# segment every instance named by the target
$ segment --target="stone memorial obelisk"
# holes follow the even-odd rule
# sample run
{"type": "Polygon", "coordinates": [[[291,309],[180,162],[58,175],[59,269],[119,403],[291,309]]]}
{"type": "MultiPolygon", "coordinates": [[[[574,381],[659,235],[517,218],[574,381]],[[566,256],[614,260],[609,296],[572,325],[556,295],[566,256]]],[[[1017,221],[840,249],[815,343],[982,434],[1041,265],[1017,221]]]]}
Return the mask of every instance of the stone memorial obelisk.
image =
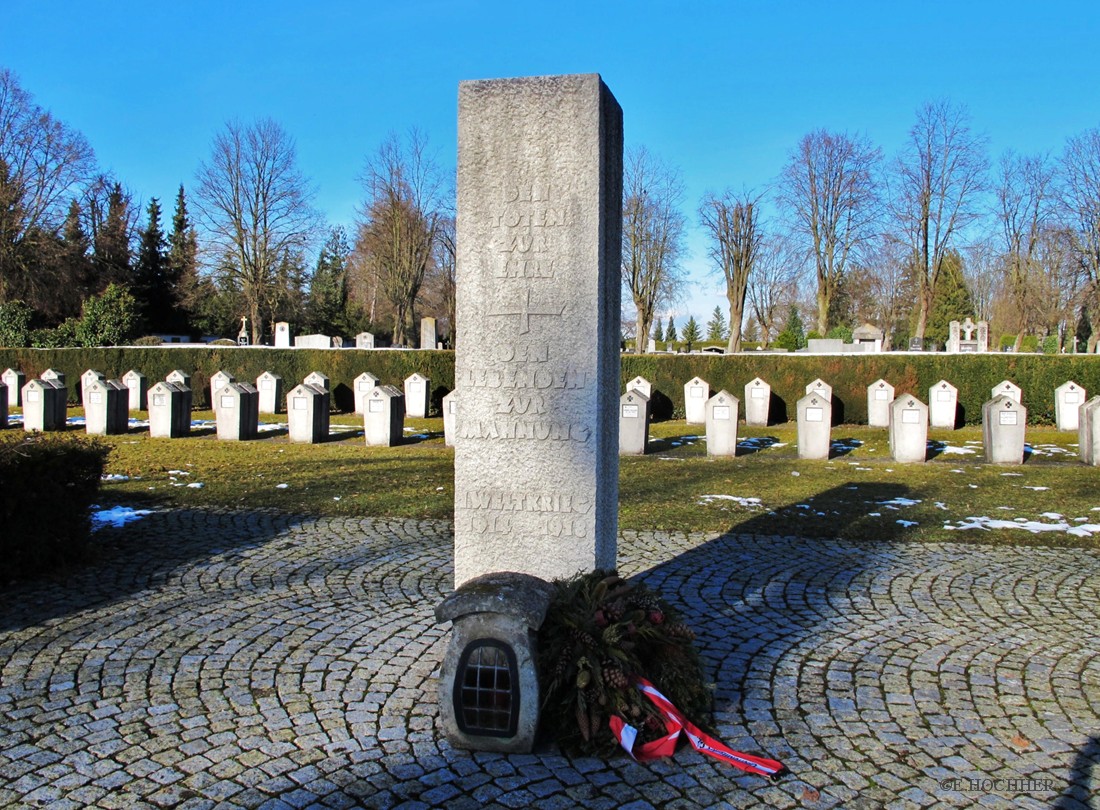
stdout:
{"type": "Polygon", "coordinates": [[[456,390],[460,393],[455,448],[455,587],[484,574],[513,571],[547,580],[616,565],[622,165],[622,110],[597,74],[462,82],[459,89],[458,164],[456,390]]]}

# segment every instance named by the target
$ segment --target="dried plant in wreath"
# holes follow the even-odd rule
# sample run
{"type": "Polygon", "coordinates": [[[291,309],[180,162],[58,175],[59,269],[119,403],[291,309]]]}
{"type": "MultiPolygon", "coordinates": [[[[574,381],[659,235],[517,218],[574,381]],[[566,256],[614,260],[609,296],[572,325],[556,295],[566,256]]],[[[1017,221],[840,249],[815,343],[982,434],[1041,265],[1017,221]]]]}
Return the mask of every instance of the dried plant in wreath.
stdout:
{"type": "Polygon", "coordinates": [[[695,635],[672,607],[644,585],[627,582],[614,571],[597,571],[554,583],[558,590],[539,634],[539,672],[544,691],[542,718],[544,731],[553,736],[566,752],[608,755],[618,746],[607,722],[614,713],[641,730],[640,741],[656,739],[664,734],[664,723],[657,709],[634,685],[634,678],[644,678],[657,686],[684,714],[705,727],[712,701],[693,642],[695,635]]]}

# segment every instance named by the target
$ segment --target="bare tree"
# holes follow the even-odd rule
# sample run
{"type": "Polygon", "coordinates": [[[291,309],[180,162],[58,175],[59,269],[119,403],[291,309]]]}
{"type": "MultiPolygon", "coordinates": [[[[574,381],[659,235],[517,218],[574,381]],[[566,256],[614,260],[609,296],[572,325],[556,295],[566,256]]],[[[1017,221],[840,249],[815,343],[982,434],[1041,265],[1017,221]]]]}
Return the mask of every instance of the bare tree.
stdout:
{"type": "Polygon", "coordinates": [[[711,241],[710,254],[725,278],[727,299],[729,307],[729,334],[726,352],[740,352],[748,286],[763,239],[756,198],[727,191],[720,198],[710,194],[705,198],[700,209],[700,219],[711,241]]]}
{"type": "Polygon", "coordinates": [[[679,209],[684,193],[680,173],[660,162],[642,146],[628,150],[625,162],[622,243],[622,277],[637,312],[635,346],[635,353],[643,353],[658,309],[676,299],[683,276],[678,263],[683,250],[685,219],[679,209]]]}
{"type": "Polygon", "coordinates": [[[924,337],[936,287],[944,268],[944,262],[962,230],[980,215],[979,196],[985,187],[988,164],[985,138],[970,131],[968,111],[946,100],[923,105],[917,112],[917,120],[910,132],[909,142],[896,163],[896,189],[892,203],[895,222],[902,241],[911,250],[919,286],[919,307],[915,331],[915,337],[924,337]]]}
{"type": "MultiPolygon", "coordinates": [[[[1075,250],[1078,260],[1088,279],[1087,287],[1082,294],[1091,324],[1100,324],[1100,127],[1085,132],[1068,140],[1061,161],[1062,187],[1060,197],[1065,218],[1073,227],[1076,244],[1075,250]]],[[[1088,353],[1096,352],[1100,331],[1094,326],[1088,341],[1088,353]]]]}
{"type": "Polygon", "coordinates": [[[1004,266],[1007,276],[1007,288],[1011,294],[1021,320],[1021,327],[1017,332],[1014,351],[1020,350],[1025,333],[1035,333],[1046,321],[1044,311],[1050,300],[1039,300],[1031,296],[1043,280],[1035,277],[1040,271],[1037,260],[1041,236],[1049,216],[1050,196],[1053,179],[1053,168],[1044,156],[1019,156],[1009,151],[1002,157],[996,190],[997,212],[1004,240],[1004,266]]]}
{"type": "Polygon", "coordinates": [[[789,157],[779,181],[779,202],[793,215],[791,225],[813,260],[817,278],[817,331],[824,335],[828,331],[830,305],[850,262],[857,262],[861,248],[876,232],[874,227],[878,214],[878,194],[875,176],[881,160],[881,151],[865,137],[819,130],[804,136],[789,157]]]}
{"type": "Polygon", "coordinates": [[[49,238],[60,231],[71,199],[94,174],[95,163],[93,151],[83,136],[65,125],[35,103],[31,95],[21,87],[15,74],[7,69],[0,69],[0,301],[24,297],[35,307],[72,280],[56,278],[47,271],[52,263],[39,254],[50,249],[49,238]]]}
{"type": "Polygon", "coordinates": [[[761,345],[766,348],[781,329],[781,319],[785,316],[786,306],[795,298],[795,289],[803,271],[803,257],[787,237],[777,235],[762,240],[756,255],[753,273],[748,277],[747,296],[754,316],[760,328],[761,345]]]}
{"type": "Polygon", "coordinates": [[[994,299],[1001,294],[1003,285],[1002,258],[992,238],[983,238],[971,242],[966,248],[963,269],[964,277],[975,307],[975,314],[978,319],[988,321],[992,319],[994,299]]]}
{"type": "Polygon", "coordinates": [[[272,311],[282,294],[279,280],[286,263],[294,261],[314,239],[321,221],[312,206],[313,190],[297,166],[295,144],[289,135],[272,119],[262,119],[246,126],[232,121],[213,140],[211,158],[198,169],[197,209],[215,253],[211,266],[223,270],[240,290],[249,316],[252,343],[259,343],[264,332],[264,316],[272,311]]]}
{"type": "Polygon", "coordinates": [[[406,345],[414,336],[415,303],[426,273],[432,265],[442,216],[440,195],[443,186],[441,171],[427,154],[427,140],[414,129],[403,144],[396,135],[391,135],[368,162],[360,178],[368,196],[361,210],[356,250],[360,262],[383,296],[394,309],[393,345],[406,345]]]}

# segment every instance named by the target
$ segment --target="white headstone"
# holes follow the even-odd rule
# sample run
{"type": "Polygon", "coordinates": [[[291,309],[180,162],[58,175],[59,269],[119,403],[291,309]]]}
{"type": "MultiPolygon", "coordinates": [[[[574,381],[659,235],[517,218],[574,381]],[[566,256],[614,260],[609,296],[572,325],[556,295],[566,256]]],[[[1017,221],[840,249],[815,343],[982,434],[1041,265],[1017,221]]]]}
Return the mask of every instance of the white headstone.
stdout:
{"type": "Polygon", "coordinates": [[[64,373],[52,368],[48,368],[40,374],[40,379],[45,380],[50,380],[59,382],[63,385],[65,385],[67,381],[64,373]]]}
{"type": "Polygon", "coordinates": [[[1080,406],[1087,401],[1087,394],[1085,389],[1073,381],[1068,381],[1055,389],[1055,406],[1056,426],[1058,430],[1067,431],[1077,431],[1079,424],[1080,406]]]}
{"type": "Polygon", "coordinates": [[[26,432],[56,430],[59,426],[57,418],[58,410],[56,403],[56,398],[63,389],[58,389],[51,380],[31,379],[25,384],[21,393],[21,397],[23,404],[23,427],[26,432]]]}
{"type": "Polygon", "coordinates": [[[647,353],[655,353],[657,349],[656,348],[656,341],[652,338],[648,338],[647,345],[646,349],[647,353]]]}
{"type": "Polygon", "coordinates": [[[929,407],[916,398],[906,393],[891,402],[889,406],[889,444],[892,457],[896,462],[903,463],[924,462],[927,457],[927,441],[929,417],[929,407]]]}
{"type": "Polygon", "coordinates": [[[752,426],[767,426],[769,422],[769,415],[771,395],[771,389],[769,384],[757,376],[745,385],[744,399],[746,424],[752,426]]]}
{"type": "Polygon", "coordinates": [[[222,370],[217,370],[210,378],[209,384],[211,393],[210,398],[211,408],[216,414],[219,408],[220,401],[216,395],[216,393],[228,384],[236,381],[234,376],[222,370]]]}
{"type": "Polygon", "coordinates": [[[817,378],[805,387],[805,394],[815,394],[831,400],[832,396],[832,386],[821,379],[817,378]]]}
{"type": "Polygon", "coordinates": [[[706,424],[706,410],[707,402],[710,397],[710,388],[709,383],[699,377],[695,377],[684,385],[685,416],[687,424],[706,424]]]}
{"type": "Polygon", "coordinates": [[[431,317],[425,317],[421,319],[420,338],[420,349],[435,349],[437,344],[436,319],[431,317]]]}
{"type": "Polygon", "coordinates": [[[621,455],[641,455],[645,453],[648,442],[650,415],[650,400],[641,390],[631,389],[620,397],[619,432],[619,451],[621,455]]]}
{"type": "Polygon", "coordinates": [[[483,574],[511,570],[547,580],[616,565],[618,483],[617,420],[620,328],[622,165],[622,113],[597,74],[467,82],[459,90],[456,385],[463,405],[455,451],[455,586],[483,574]]]}
{"type": "Polygon", "coordinates": [[[24,372],[9,368],[2,373],[2,379],[7,387],[7,401],[9,408],[19,407],[22,402],[21,395],[22,387],[25,385],[26,379],[24,372]]]}
{"type": "Polygon", "coordinates": [[[411,418],[426,418],[429,412],[430,394],[430,380],[422,375],[415,373],[404,379],[404,390],[406,415],[411,418]]]}
{"type": "Polygon", "coordinates": [[[87,369],[81,376],[81,402],[84,402],[84,392],[92,382],[101,382],[106,380],[106,376],[101,372],[91,369],[87,369]]]}
{"type": "Polygon", "coordinates": [[[996,397],[1002,395],[1007,396],[1013,399],[1018,403],[1022,403],[1022,392],[1019,386],[1008,380],[1004,380],[992,388],[991,393],[991,397],[996,397]]]}
{"type": "Polygon", "coordinates": [[[182,386],[189,389],[191,384],[191,376],[182,370],[177,369],[169,373],[166,377],[166,381],[172,383],[182,386]]]}
{"type": "Polygon", "coordinates": [[[255,386],[258,391],[259,397],[258,412],[272,414],[277,413],[283,399],[283,381],[281,376],[269,371],[265,371],[258,376],[255,386]]]}
{"type": "Polygon", "coordinates": [[[135,370],[130,370],[123,375],[122,380],[128,390],[128,410],[135,411],[142,411],[147,410],[147,403],[148,381],[144,374],[135,370]]]}
{"type": "Polygon", "coordinates": [[[327,391],[330,390],[330,380],[328,376],[318,371],[313,371],[304,378],[303,382],[306,384],[323,389],[327,391]]]}
{"type": "Polygon", "coordinates": [[[111,435],[125,432],[125,426],[117,424],[120,405],[125,389],[111,385],[106,380],[90,379],[86,377],[87,385],[83,388],[86,433],[90,435],[111,435]]]}
{"type": "Polygon", "coordinates": [[[1000,394],[983,404],[983,438],[986,462],[991,463],[1022,464],[1024,459],[1026,422],[1027,410],[1014,398],[1006,394],[1000,394]]]}
{"type": "Polygon", "coordinates": [[[258,396],[252,386],[229,381],[214,391],[217,439],[238,441],[249,440],[256,437],[256,428],[258,421],[258,396]]]}
{"type": "Polygon", "coordinates": [[[641,376],[637,376],[626,384],[625,389],[627,391],[635,390],[640,392],[648,399],[652,399],[652,384],[645,378],[641,376]]]}
{"type": "Polygon", "coordinates": [[[455,442],[458,404],[457,391],[452,391],[442,398],[442,403],[445,446],[454,446],[455,442]]]}
{"type": "Polygon", "coordinates": [[[935,428],[942,428],[955,429],[958,404],[958,393],[956,388],[945,380],[940,380],[929,388],[929,401],[930,427],[935,428]]]}
{"type": "Polygon", "coordinates": [[[363,332],[356,335],[356,349],[375,349],[375,338],[373,334],[368,332],[363,332]]]}
{"type": "Polygon", "coordinates": [[[319,349],[329,349],[332,347],[331,336],[320,334],[313,334],[311,335],[302,335],[294,337],[294,348],[319,349]]]}
{"type": "Polygon", "coordinates": [[[289,348],[291,345],[291,332],[289,323],[284,321],[275,323],[274,342],[275,348],[289,348]]]}
{"type": "Polygon", "coordinates": [[[288,438],[290,442],[307,443],[319,443],[328,439],[327,427],[328,423],[329,394],[325,389],[302,382],[287,394],[286,400],[288,424],[288,438]]]}
{"type": "Polygon", "coordinates": [[[366,399],[371,390],[379,384],[379,378],[368,372],[364,372],[356,377],[353,382],[355,410],[356,413],[361,414],[365,413],[365,407],[366,399]]]}
{"type": "Polygon", "coordinates": [[[828,459],[831,445],[832,402],[830,398],[820,393],[809,393],[797,402],[797,412],[798,455],[800,459],[828,459]]]}
{"type": "Polygon", "coordinates": [[[364,431],[366,446],[394,446],[402,442],[405,411],[405,397],[395,386],[381,385],[372,389],[367,398],[364,419],[364,431]]]}
{"type": "Polygon", "coordinates": [[[1094,396],[1079,407],[1078,431],[1079,453],[1082,461],[1091,466],[1100,466],[1100,396],[1094,396]]]}
{"type": "Polygon", "coordinates": [[[874,427],[889,427],[891,423],[890,406],[894,398],[894,387],[884,380],[880,379],[869,385],[867,391],[868,425],[874,427]]]}
{"type": "Polygon", "coordinates": [[[999,394],[981,407],[981,438],[986,447],[986,461],[992,464],[1022,464],[1024,460],[1024,435],[1027,424],[1027,410],[1018,400],[1007,394],[999,394]]]}
{"type": "Polygon", "coordinates": [[[148,406],[150,430],[150,438],[176,438],[189,435],[190,429],[190,391],[179,384],[167,382],[158,382],[148,391],[148,406]]]}
{"type": "Polygon", "coordinates": [[[737,427],[739,412],[739,400],[726,391],[722,390],[705,402],[704,415],[708,456],[735,457],[737,449],[737,427]]]}

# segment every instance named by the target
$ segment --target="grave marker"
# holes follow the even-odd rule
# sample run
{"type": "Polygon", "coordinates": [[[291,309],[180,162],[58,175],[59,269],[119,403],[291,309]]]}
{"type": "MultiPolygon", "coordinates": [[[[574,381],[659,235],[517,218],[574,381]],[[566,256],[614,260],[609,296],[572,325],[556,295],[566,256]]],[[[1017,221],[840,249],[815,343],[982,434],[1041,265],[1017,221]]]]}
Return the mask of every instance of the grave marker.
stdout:
{"type": "Polygon", "coordinates": [[[131,411],[147,411],[148,381],[144,374],[132,369],[122,376],[122,381],[128,389],[127,402],[127,408],[131,411]]]}
{"type": "Polygon", "coordinates": [[[1003,380],[991,389],[991,397],[995,398],[1000,395],[1008,396],[1013,399],[1018,403],[1022,403],[1022,390],[1014,383],[1008,380],[1003,380]]]}
{"type": "Polygon", "coordinates": [[[832,404],[830,399],[821,393],[809,393],[797,402],[797,421],[798,453],[799,459],[828,460],[831,442],[832,404]]]}
{"type": "Polygon", "coordinates": [[[927,457],[927,442],[929,415],[929,407],[915,397],[905,394],[891,401],[889,408],[889,442],[892,458],[899,463],[925,462],[927,457]]]}
{"type": "Polygon", "coordinates": [[[368,372],[364,372],[355,378],[353,382],[354,392],[355,412],[359,414],[365,413],[366,401],[368,395],[373,388],[377,386],[379,382],[379,378],[368,372]]]}
{"type": "Polygon", "coordinates": [[[867,395],[868,425],[874,427],[889,427],[891,423],[891,411],[890,406],[894,399],[894,387],[882,379],[880,379],[868,386],[867,395]]]}
{"type": "Polygon", "coordinates": [[[0,379],[0,429],[6,429],[8,425],[8,385],[0,379]]]}
{"type": "Polygon", "coordinates": [[[210,399],[210,405],[216,416],[219,406],[219,401],[216,396],[216,392],[224,388],[227,384],[235,382],[234,376],[224,371],[220,370],[212,374],[209,381],[210,399]]]}
{"type": "Polygon", "coordinates": [[[983,404],[983,439],[986,462],[991,463],[1022,464],[1024,459],[1026,422],[1027,410],[1018,401],[1008,394],[1000,394],[983,404]]]}
{"type": "Polygon", "coordinates": [[[941,380],[929,388],[929,404],[930,424],[931,428],[944,428],[955,429],[958,405],[957,398],[958,394],[956,388],[945,380],[941,380]]]}
{"type": "Polygon", "coordinates": [[[687,424],[705,424],[706,420],[707,401],[710,397],[710,386],[706,381],[697,376],[684,385],[685,418],[687,424]]]}
{"type": "Polygon", "coordinates": [[[303,382],[291,390],[286,397],[288,422],[288,438],[290,442],[311,443],[319,443],[328,439],[329,405],[329,392],[322,388],[303,382]]]}
{"type": "Polygon", "coordinates": [[[425,317],[421,319],[420,330],[420,349],[436,349],[437,340],[436,319],[431,317],[425,317]]]}
{"type": "Polygon", "coordinates": [[[356,349],[375,349],[375,338],[373,334],[368,332],[363,332],[356,335],[356,349]]]}
{"type": "Polygon", "coordinates": [[[154,384],[148,393],[148,405],[150,438],[175,438],[190,435],[190,391],[180,384],[165,381],[154,384]]]}
{"type": "Polygon", "coordinates": [[[366,411],[364,415],[364,431],[366,446],[394,446],[402,442],[405,411],[405,398],[401,391],[393,386],[384,385],[376,387],[369,392],[366,402],[366,411]]]}
{"type": "Polygon", "coordinates": [[[832,399],[832,386],[818,378],[806,386],[805,394],[815,394],[830,400],[832,399]]]}
{"type": "Polygon", "coordinates": [[[258,409],[260,413],[276,414],[283,399],[283,381],[281,376],[269,371],[265,371],[258,376],[255,387],[258,391],[259,397],[258,409]]]}
{"type": "Polygon", "coordinates": [[[740,402],[726,390],[722,390],[705,402],[705,417],[707,452],[708,456],[735,457],[737,449],[737,425],[740,402]]]}
{"type": "Polygon", "coordinates": [[[25,384],[21,393],[21,397],[23,404],[23,425],[26,432],[39,431],[43,432],[58,429],[56,398],[63,389],[58,389],[53,380],[31,379],[25,384]]]}
{"type": "Polygon", "coordinates": [[[442,398],[442,400],[445,446],[454,446],[455,442],[458,405],[457,392],[452,391],[442,398]]]}
{"type": "Polygon", "coordinates": [[[1100,396],[1095,396],[1079,406],[1079,423],[1078,427],[1079,453],[1082,461],[1091,466],[1100,466],[1100,396]]]}
{"type": "Polygon", "coordinates": [[[256,429],[258,422],[258,395],[250,385],[231,382],[227,382],[215,391],[216,405],[215,409],[217,438],[221,440],[242,441],[256,438],[256,429]]]}
{"type": "Polygon", "coordinates": [[[11,368],[7,368],[0,377],[7,387],[7,403],[10,408],[19,407],[22,403],[21,393],[22,389],[26,382],[26,377],[24,373],[11,368]]]}
{"type": "Polygon", "coordinates": [[[1055,389],[1055,400],[1056,426],[1058,430],[1069,431],[1077,431],[1079,424],[1080,406],[1088,400],[1086,390],[1073,381],[1068,381],[1055,389]]]}
{"type": "Polygon", "coordinates": [[[290,348],[291,344],[291,332],[289,322],[281,321],[275,323],[274,343],[275,348],[290,348]]]}
{"type": "Polygon", "coordinates": [[[648,442],[650,418],[650,400],[641,390],[633,389],[627,391],[620,399],[619,438],[619,454],[624,455],[640,455],[645,454],[648,442]]]}
{"type": "Polygon", "coordinates": [[[652,384],[645,378],[641,376],[637,376],[625,384],[625,391],[635,390],[640,392],[648,399],[652,398],[652,384]]]}
{"type": "Polygon", "coordinates": [[[88,435],[104,435],[125,433],[125,426],[118,425],[119,404],[122,400],[125,388],[117,387],[104,380],[90,379],[83,390],[85,417],[85,430],[88,435]]]}
{"type": "Polygon", "coordinates": [[[747,425],[756,426],[767,426],[769,422],[769,417],[771,394],[771,389],[769,384],[757,376],[745,385],[745,416],[747,425]]]}
{"type": "Polygon", "coordinates": [[[429,412],[430,394],[430,380],[419,373],[414,373],[404,380],[404,390],[406,415],[412,418],[426,418],[429,412]]]}

